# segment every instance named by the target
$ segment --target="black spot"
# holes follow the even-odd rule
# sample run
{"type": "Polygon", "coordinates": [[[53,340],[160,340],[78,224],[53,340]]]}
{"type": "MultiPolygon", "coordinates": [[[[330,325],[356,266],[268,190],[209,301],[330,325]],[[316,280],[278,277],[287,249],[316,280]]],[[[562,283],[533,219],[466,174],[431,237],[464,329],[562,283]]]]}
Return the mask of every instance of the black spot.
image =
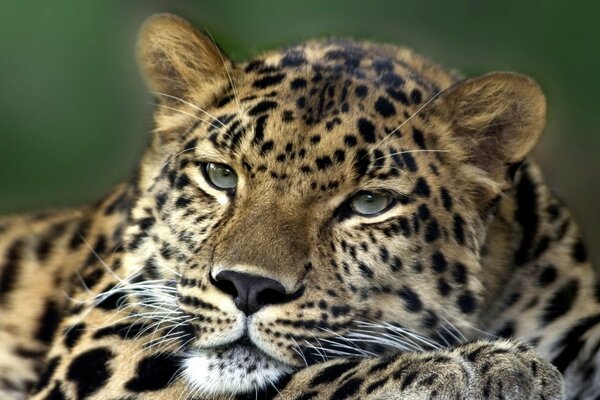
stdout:
{"type": "Polygon", "coordinates": [[[517,209],[515,213],[515,218],[521,226],[522,234],[520,245],[515,254],[515,265],[524,265],[530,258],[530,250],[533,246],[533,241],[538,228],[539,220],[537,213],[537,197],[536,188],[527,171],[524,171],[518,184],[516,189],[517,205],[517,209]]]}
{"type": "Polygon", "coordinates": [[[263,143],[260,150],[261,155],[263,155],[263,156],[271,152],[274,146],[274,142],[271,140],[268,141],[263,143]]]}
{"type": "Polygon", "coordinates": [[[321,140],[321,139],[320,135],[312,135],[310,139],[311,144],[316,144],[320,142],[321,140]]]}
{"type": "Polygon", "coordinates": [[[404,287],[398,291],[398,295],[404,300],[405,306],[409,311],[413,312],[417,312],[421,310],[423,306],[422,302],[419,297],[414,291],[407,287],[404,287]]]}
{"type": "Polygon", "coordinates": [[[465,284],[467,281],[467,273],[465,265],[459,262],[458,262],[456,263],[455,263],[452,269],[452,276],[457,283],[461,284],[465,284]]]}
{"type": "Polygon", "coordinates": [[[310,383],[310,386],[314,386],[334,381],[342,375],[353,368],[358,364],[358,361],[348,361],[336,364],[326,367],[315,376],[310,383]]]}
{"type": "Polygon", "coordinates": [[[389,253],[388,249],[384,246],[381,246],[379,250],[379,254],[382,262],[387,262],[389,259],[389,253]]]}
{"type": "Polygon", "coordinates": [[[586,250],[584,245],[580,239],[578,239],[574,244],[573,246],[572,253],[573,258],[577,261],[581,263],[586,262],[587,258],[586,250]]]}
{"type": "Polygon", "coordinates": [[[304,56],[303,52],[299,51],[289,51],[289,52],[285,54],[283,58],[281,60],[281,66],[286,67],[297,67],[306,63],[306,59],[304,56]]]}
{"type": "Polygon", "coordinates": [[[0,276],[0,305],[4,302],[8,293],[15,288],[18,277],[19,265],[18,265],[22,255],[23,243],[21,240],[17,240],[10,245],[6,251],[4,258],[4,263],[0,266],[0,270],[2,273],[0,276]]]}
{"type": "Polygon", "coordinates": [[[416,128],[413,128],[413,139],[414,141],[420,149],[426,149],[424,138],[422,131],[416,128]]]}
{"type": "MultiPolygon", "coordinates": [[[[590,329],[596,327],[600,322],[600,313],[580,320],[577,323],[560,341],[559,346],[563,347],[560,353],[551,361],[559,370],[560,372],[564,372],[567,367],[571,365],[573,361],[580,356],[580,351],[587,342],[583,337],[590,329]]],[[[592,354],[596,354],[595,350],[592,354]]]]}
{"type": "Polygon", "coordinates": [[[244,69],[245,72],[253,72],[258,70],[259,69],[264,65],[264,61],[262,60],[253,60],[248,63],[244,69]]]}
{"type": "Polygon", "coordinates": [[[198,139],[196,138],[194,138],[185,143],[184,148],[183,150],[187,152],[187,151],[191,151],[195,149],[197,146],[198,139]]]}
{"type": "Polygon", "coordinates": [[[94,287],[104,275],[104,270],[97,269],[93,269],[88,273],[86,273],[82,275],[83,283],[89,288],[94,287]]]}
{"type": "Polygon", "coordinates": [[[48,385],[59,363],[60,359],[58,356],[54,356],[46,364],[44,371],[39,378],[36,388],[36,392],[40,391],[48,385]]]}
{"type": "Polygon", "coordinates": [[[401,388],[399,389],[403,390],[406,389],[409,385],[413,383],[417,376],[417,372],[414,371],[407,373],[401,385],[401,388]]]}
{"type": "Polygon", "coordinates": [[[160,353],[148,356],[140,361],[137,367],[136,376],[130,380],[125,385],[126,389],[135,392],[156,391],[166,388],[169,384],[179,372],[182,360],[174,354],[160,353]]]}
{"type": "Polygon", "coordinates": [[[253,86],[256,88],[262,89],[279,84],[285,77],[285,74],[281,73],[273,75],[267,76],[266,76],[253,82],[253,86]]]}
{"type": "Polygon", "coordinates": [[[140,323],[128,323],[124,322],[99,329],[95,331],[92,337],[95,339],[98,339],[109,336],[117,336],[123,339],[130,339],[138,337],[146,332],[146,334],[155,333],[150,329],[146,329],[148,324],[142,322],[140,323]]]}
{"type": "Polygon", "coordinates": [[[344,143],[345,143],[347,147],[353,147],[357,144],[357,140],[355,136],[353,135],[346,135],[344,138],[344,143]]]}
{"type": "Polygon", "coordinates": [[[175,186],[178,189],[182,189],[188,185],[190,184],[190,180],[187,174],[183,173],[181,174],[180,174],[176,181],[175,186]]]}
{"type": "Polygon", "coordinates": [[[354,396],[358,391],[362,382],[362,379],[356,378],[352,378],[344,383],[334,392],[330,399],[331,400],[344,400],[354,396]]]}
{"type": "Polygon", "coordinates": [[[65,346],[70,349],[74,347],[84,333],[86,328],[84,323],[79,323],[72,326],[65,328],[63,333],[65,346]]]}
{"type": "Polygon", "coordinates": [[[393,71],[393,65],[392,61],[388,58],[377,58],[372,62],[372,66],[378,74],[389,73],[387,72],[393,71]]]}
{"type": "Polygon", "coordinates": [[[330,157],[326,156],[325,156],[321,158],[317,158],[315,162],[316,162],[317,168],[320,170],[324,170],[328,168],[332,165],[332,161],[330,157]]]}
{"type": "Polygon", "coordinates": [[[101,300],[97,303],[96,308],[107,310],[114,310],[126,302],[127,298],[127,293],[118,290],[112,293],[109,292],[114,289],[113,285],[103,289],[103,293],[99,297],[101,300]]]}
{"type": "Polygon", "coordinates": [[[423,317],[422,323],[423,327],[430,329],[435,327],[438,324],[439,320],[438,316],[432,311],[430,310],[426,310],[425,314],[423,317]]]}
{"type": "Polygon", "coordinates": [[[560,208],[559,204],[550,204],[546,209],[546,211],[549,215],[551,221],[556,221],[560,214],[560,208]]]}
{"type": "Polygon", "coordinates": [[[455,214],[454,217],[453,229],[455,240],[456,238],[457,243],[462,244],[464,244],[465,239],[464,232],[464,221],[462,217],[458,214],[455,214]]]}
{"type": "Polygon", "coordinates": [[[375,128],[373,124],[368,120],[364,118],[360,118],[357,125],[359,132],[364,140],[369,143],[374,143],[376,138],[375,135],[375,128]]]}
{"type": "Polygon", "coordinates": [[[252,145],[257,145],[262,143],[264,139],[264,132],[266,124],[267,119],[267,115],[263,115],[256,120],[256,123],[254,131],[254,137],[252,141],[252,145]]]}
{"type": "Polygon", "coordinates": [[[161,209],[162,209],[167,199],[167,194],[165,193],[161,193],[157,195],[156,194],[155,200],[156,204],[156,208],[160,210],[161,209]]]}
{"type": "Polygon", "coordinates": [[[403,264],[400,258],[396,256],[394,256],[390,265],[392,272],[396,272],[403,268],[403,264]]]}
{"type": "Polygon", "coordinates": [[[405,151],[401,151],[400,155],[402,158],[404,164],[409,172],[416,172],[418,168],[414,158],[410,153],[405,151]]]}
{"type": "Polygon", "coordinates": [[[419,218],[424,221],[428,219],[430,215],[429,209],[426,204],[421,204],[418,208],[418,210],[419,218]]]}
{"type": "Polygon", "coordinates": [[[437,221],[435,219],[431,219],[427,225],[426,228],[425,238],[426,242],[432,242],[438,239],[440,235],[439,228],[437,221]]]}
{"type": "Polygon", "coordinates": [[[448,191],[445,187],[441,187],[441,193],[442,203],[444,207],[449,212],[452,208],[452,198],[448,191]]]}
{"type": "Polygon", "coordinates": [[[67,374],[67,378],[75,384],[78,398],[82,399],[90,396],[107,383],[111,373],[108,364],[114,355],[106,348],[95,348],[80,354],[73,360],[69,366],[67,374]]]}
{"type": "Polygon", "coordinates": [[[306,87],[307,83],[307,82],[305,79],[301,78],[297,78],[293,80],[290,85],[291,89],[295,90],[300,89],[306,87]]]}
{"type": "Polygon", "coordinates": [[[393,72],[390,71],[385,73],[381,76],[380,81],[384,84],[390,86],[388,90],[389,93],[393,88],[403,85],[405,81],[402,77],[397,74],[393,72]]]}
{"type": "Polygon", "coordinates": [[[36,253],[39,260],[43,262],[47,259],[51,250],[53,242],[51,241],[58,235],[51,235],[53,236],[48,236],[41,239],[38,244],[36,249],[36,253]]]}
{"type": "Polygon", "coordinates": [[[104,212],[105,215],[110,215],[117,211],[125,210],[129,205],[130,201],[129,194],[126,190],[124,192],[118,195],[106,208],[104,212]]]}
{"type": "Polygon", "coordinates": [[[384,97],[380,96],[375,103],[375,109],[381,116],[386,117],[386,118],[395,114],[396,112],[394,105],[388,100],[384,97]]]}
{"type": "Polygon", "coordinates": [[[432,267],[434,271],[438,273],[442,273],[446,271],[448,263],[447,262],[444,256],[441,252],[437,251],[432,255],[432,267]]]}
{"type": "Polygon", "coordinates": [[[463,294],[459,296],[457,300],[457,304],[462,312],[466,314],[472,314],[476,309],[477,305],[477,301],[473,294],[468,290],[463,293],[463,294]]]}
{"type": "Polygon", "coordinates": [[[60,387],[60,386],[59,382],[56,382],[53,387],[51,391],[45,396],[43,400],[66,400],[66,397],[62,391],[60,387]]]}
{"type": "Polygon", "coordinates": [[[248,113],[250,116],[254,116],[268,111],[277,107],[278,105],[276,102],[272,101],[264,100],[266,101],[262,101],[253,107],[248,113]]]}
{"type": "Polygon", "coordinates": [[[544,267],[539,276],[538,281],[538,282],[541,287],[545,287],[549,285],[555,281],[557,276],[557,272],[555,267],[553,265],[549,265],[545,267],[544,267]]]}
{"type": "Polygon", "coordinates": [[[416,195],[423,197],[429,197],[430,195],[430,190],[429,186],[426,181],[423,177],[419,177],[413,191],[416,195]]]}
{"type": "Polygon", "coordinates": [[[288,123],[293,121],[294,120],[293,116],[293,112],[290,110],[284,110],[282,114],[282,121],[288,123]]]}
{"type": "MultiPolygon", "coordinates": [[[[191,200],[185,197],[181,196],[177,198],[177,199],[175,202],[175,207],[179,208],[183,208],[187,206],[191,203],[191,200]]],[[[131,249],[131,246],[130,247],[131,249]]]]}
{"type": "Polygon", "coordinates": [[[570,280],[558,289],[550,300],[546,305],[542,317],[543,324],[548,324],[555,320],[566,313],[570,310],[578,293],[579,287],[578,281],[574,280],[570,280]]]}
{"type": "Polygon", "coordinates": [[[336,162],[341,163],[345,160],[345,154],[344,150],[338,149],[334,152],[334,157],[336,161],[336,162]]]}
{"type": "Polygon", "coordinates": [[[422,99],[422,93],[417,89],[413,89],[410,94],[410,98],[412,103],[415,104],[417,104],[421,103],[422,99]]]}
{"type": "Polygon", "coordinates": [[[437,286],[438,292],[440,295],[445,297],[449,295],[452,288],[444,278],[439,278],[437,286]]]}
{"type": "Polygon", "coordinates": [[[372,270],[370,267],[363,263],[360,263],[359,266],[360,271],[363,276],[370,279],[371,277],[372,279],[374,275],[372,270]]]}
{"type": "Polygon", "coordinates": [[[376,381],[369,385],[366,389],[366,393],[369,394],[370,394],[384,385],[389,379],[389,377],[385,377],[376,381]]]}
{"type": "MultiPolygon", "coordinates": [[[[73,233],[73,235],[69,242],[69,249],[74,250],[76,249],[84,243],[83,239],[87,236],[89,229],[90,229],[91,221],[87,219],[83,219],[73,233]]],[[[1,285],[0,287],[0,296],[1,294],[1,285]]]]}
{"type": "Polygon", "coordinates": [[[406,95],[403,91],[399,89],[397,90],[390,88],[389,87],[386,91],[392,98],[400,102],[405,105],[408,105],[408,99],[406,95]]]}
{"type": "Polygon", "coordinates": [[[509,338],[513,336],[515,331],[514,326],[514,322],[512,321],[507,321],[503,326],[503,327],[496,332],[496,335],[500,337],[509,338]]]}
{"type": "Polygon", "coordinates": [[[58,306],[54,301],[50,300],[45,303],[44,311],[40,319],[38,328],[35,335],[35,338],[40,341],[47,344],[50,343],[58,326],[60,319],[61,315],[61,311],[58,306]]]}
{"type": "Polygon", "coordinates": [[[141,219],[137,221],[137,225],[139,226],[141,232],[142,231],[146,231],[148,230],[154,225],[155,221],[154,217],[147,217],[141,219]]]}
{"type": "Polygon", "coordinates": [[[355,88],[355,94],[359,97],[363,98],[367,96],[368,92],[368,88],[367,87],[363,85],[360,85],[355,88]]]}
{"type": "Polygon", "coordinates": [[[365,175],[369,167],[370,163],[370,157],[368,152],[363,149],[357,151],[355,158],[354,167],[357,175],[357,179],[365,175]]]}

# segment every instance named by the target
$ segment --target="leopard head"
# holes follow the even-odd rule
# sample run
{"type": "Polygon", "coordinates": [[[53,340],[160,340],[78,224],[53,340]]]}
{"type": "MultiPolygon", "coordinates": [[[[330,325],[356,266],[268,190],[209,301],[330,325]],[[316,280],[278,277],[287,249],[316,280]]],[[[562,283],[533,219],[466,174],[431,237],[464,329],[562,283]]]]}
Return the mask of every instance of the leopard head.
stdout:
{"type": "Polygon", "coordinates": [[[143,280],[166,285],[159,305],[183,331],[184,374],[192,386],[205,393],[244,393],[265,387],[301,367],[333,357],[351,357],[391,351],[413,351],[445,344],[452,339],[454,327],[466,333],[485,308],[486,273],[480,262],[494,201],[511,185],[511,170],[526,158],[543,130],[546,103],[538,86],[530,78],[510,73],[495,73],[466,81],[404,48],[347,41],[316,41],[265,54],[241,65],[229,60],[211,39],[177,16],[161,15],[148,20],[140,35],[138,51],[141,68],[157,101],[154,137],[141,165],[138,181],[139,194],[126,235],[129,243],[124,265],[143,280]]]}

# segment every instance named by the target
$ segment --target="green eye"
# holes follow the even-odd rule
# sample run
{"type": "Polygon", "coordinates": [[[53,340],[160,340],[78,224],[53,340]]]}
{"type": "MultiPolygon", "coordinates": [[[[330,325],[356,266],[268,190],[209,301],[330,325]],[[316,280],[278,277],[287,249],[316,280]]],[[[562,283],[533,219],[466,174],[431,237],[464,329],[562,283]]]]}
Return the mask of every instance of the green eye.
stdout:
{"type": "Polygon", "coordinates": [[[219,189],[226,190],[230,190],[234,189],[237,185],[237,176],[232,168],[224,164],[214,163],[211,162],[206,164],[205,170],[208,181],[214,186],[219,189]]]}
{"type": "Polygon", "coordinates": [[[364,216],[374,216],[386,210],[392,204],[392,199],[390,196],[382,194],[370,192],[360,192],[351,199],[351,206],[355,213],[364,216]]]}

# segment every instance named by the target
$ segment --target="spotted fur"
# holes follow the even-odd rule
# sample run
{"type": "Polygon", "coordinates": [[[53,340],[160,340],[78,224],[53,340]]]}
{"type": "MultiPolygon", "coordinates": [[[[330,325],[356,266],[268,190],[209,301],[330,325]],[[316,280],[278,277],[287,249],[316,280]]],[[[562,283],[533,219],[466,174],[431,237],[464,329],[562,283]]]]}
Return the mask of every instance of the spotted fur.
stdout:
{"type": "Polygon", "coordinates": [[[163,15],[150,19],[140,34],[139,60],[157,101],[155,133],[134,177],[95,204],[73,210],[4,218],[0,223],[0,396],[9,399],[104,399],[239,398],[317,399],[592,398],[600,394],[596,355],[600,332],[600,295],[595,274],[571,214],[549,191],[537,166],[528,156],[544,127],[545,101],[540,89],[530,78],[502,72],[467,80],[404,48],[343,40],[314,41],[265,54],[239,66],[233,63],[207,38],[178,17],[163,15]],[[359,190],[385,194],[393,199],[388,208],[375,216],[356,215],[350,200],[359,190]],[[229,165],[239,177],[235,191],[218,190],[203,172],[208,161],[229,165]],[[223,272],[251,279],[254,303],[245,302],[233,280],[218,280],[223,272]]]}

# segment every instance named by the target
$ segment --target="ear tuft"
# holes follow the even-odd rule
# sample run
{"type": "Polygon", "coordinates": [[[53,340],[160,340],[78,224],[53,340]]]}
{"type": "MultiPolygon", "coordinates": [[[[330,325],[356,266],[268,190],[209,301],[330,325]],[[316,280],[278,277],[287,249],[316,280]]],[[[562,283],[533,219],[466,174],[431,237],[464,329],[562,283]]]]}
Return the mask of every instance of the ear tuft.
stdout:
{"type": "Polygon", "coordinates": [[[137,52],[138,62],[145,77],[150,90],[176,97],[183,98],[209,96],[215,89],[216,84],[227,82],[227,75],[233,68],[231,61],[224,55],[213,41],[182,18],[169,14],[158,14],[147,20],[138,34],[137,52]]]}
{"type": "Polygon", "coordinates": [[[522,162],[532,150],[539,138],[545,126],[546,101],[541,88],[533,79],[520,74],[501,72],[486,75],[458,83],[444,92],[440,97],[436,108],[441,111],[445,119],[450,120],[452,132],[460,147],[464,149],[471,164],[487,172],[492,179],[500,184],[501,189],[506,187],[507,176],[511,165],[522,162]]]}

